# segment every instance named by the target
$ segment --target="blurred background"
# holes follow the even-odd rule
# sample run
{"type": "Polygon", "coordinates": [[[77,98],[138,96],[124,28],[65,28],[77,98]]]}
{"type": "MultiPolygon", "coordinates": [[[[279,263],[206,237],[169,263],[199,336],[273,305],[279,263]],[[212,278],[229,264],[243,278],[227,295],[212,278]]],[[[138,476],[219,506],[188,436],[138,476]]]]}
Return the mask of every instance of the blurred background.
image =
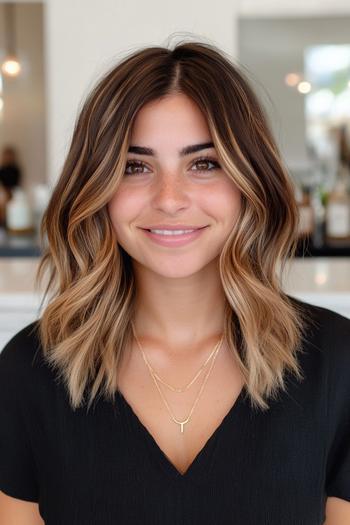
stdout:
{"type": "Polygon", "coordinates": [[[182,38],[203,39],[220,47],[244,70],[264,108],[283,159],[294,185],[299,211],[299,244],[296,256],[289,264],[284,283],[287,292],[306,301],[330,308],[350,318],[350,2],[342,0],[278,0],[260,0],[221,1],[219,5],[206,5],[196,0],[179,0],[173,5],[153,0],[138,5],[110,0],[53,0],[22,2],[0,2],[0,349],[15,332],[39,316],[39,305],[43,291],[35,287],[34,276],[42,251],[39,236],[39,224],[54,185],[60,173],[70,141],[76,116],[85,97],[100,76],[127,53],[144,45],[164,45],[182,38]]]}

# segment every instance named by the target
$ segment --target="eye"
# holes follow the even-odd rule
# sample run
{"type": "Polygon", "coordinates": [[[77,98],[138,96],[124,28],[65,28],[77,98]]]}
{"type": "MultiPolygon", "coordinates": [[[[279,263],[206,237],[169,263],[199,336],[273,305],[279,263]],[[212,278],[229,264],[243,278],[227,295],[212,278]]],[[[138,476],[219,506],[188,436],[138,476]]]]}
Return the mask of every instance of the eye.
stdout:
{"type": "Polygon", "coordinates": [[[217,169],[220,169],[220,166],[218,162],[212,158],[207,156],[202,156],[202,157],[198,159],[194,162],[193,166],[198,165],[200,166],[200,168],[193,171],[196,171],[200,173],[208,171],[213,171],[217,169]],[[213,164],[215,166],[212,168],[203,168],[203,165],[208,166],[209,164],[213,164]]]}
{"type": "Polygon", "coordinates": [[[143,174],[142,169],[147,166],[141,161],[131,160],[132,161],[127,161],[125,171],[125,175],[133,175],[138,173],[143,174]],[[127,170],[130,166],[132,169],[132,171],[131,172],[127,172],[127,170]],[[133,168],[137,169],[137,171],[133,171],[133,168]]]}
{"type": "MultiPolygon", "coordinates": [[[[206,156],[202,156],[194,161],[193,166],[198,166],[200,167],[192,171],[200,173],[208,172],[213,171],[220,168],[219,163],[214,159],[210,157],[206,156]],[[212,164],[214,167],[208,169],[208,164],[212,164]]],[[[141,170],[147,167],[145,163],[141,161],[137,160],[131,160],[126,162],[125,175],[131,175],[144,174],[145,172],[141,170]],[[128,171],[130,167],[132,171],[128,171]]]]}

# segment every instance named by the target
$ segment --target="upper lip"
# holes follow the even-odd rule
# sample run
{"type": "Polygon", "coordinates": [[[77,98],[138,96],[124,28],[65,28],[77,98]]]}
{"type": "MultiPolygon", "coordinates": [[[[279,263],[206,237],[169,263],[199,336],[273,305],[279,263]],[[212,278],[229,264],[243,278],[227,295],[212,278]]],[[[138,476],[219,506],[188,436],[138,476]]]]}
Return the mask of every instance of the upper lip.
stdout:
{"type": "Polygon", "coordinates": [[[175,230],[191,230],[200,229],[206,227],[206,225],[204,226],[187,225],[183,224],[172,225],[166,224],[156,224],[158,225],[154,225],[143,228],[142,229],[150,229],[175,230]]]}

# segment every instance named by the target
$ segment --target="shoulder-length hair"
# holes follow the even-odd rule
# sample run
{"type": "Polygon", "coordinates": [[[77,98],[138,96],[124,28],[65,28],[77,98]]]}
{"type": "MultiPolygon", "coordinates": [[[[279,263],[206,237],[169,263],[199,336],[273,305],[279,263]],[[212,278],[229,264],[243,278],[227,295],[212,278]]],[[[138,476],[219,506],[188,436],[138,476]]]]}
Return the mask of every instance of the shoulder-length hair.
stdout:
{"type": "Polygon", "coordinates": [[[281,281],[287,260],[296,254],[299,215],[292,182],[282,162],[264,113],[246,77],[226,54],[211,44],[198,42],[180,42],[171,50],[164,47],[148,47],[133,51],[103,76],[87,97],[77,118],[69,150],[62,170],[42,219],[40,233],[42,242],[46,235],[45,250],[39,263],[36,280],[41,281],[47,268],[49,277],[43,300],[50,294],[50,299],[38,320],[39,336],[47,363],[57,370],[67,387],[71,406],[75,409],[84,401],[86,391],[89,396],[89,408],[97,393],[102,393],[111,401],[116,393],[122,353],[133,337],[131,324],[134,312],[135,283],[130,256],[120,246],[106,208],[124,175],[131,131],[137,113],[146,103],[174,93],[185,93],[197,104],[205,116],[222,167],[241,192],[241,208],[237,221],[220,254],[219,268],[222,285],[227,299],[224,326],[224,340],[231,350],[243,375],[252,406],[268,409],[267,399],[286,387],[285,372],[290,371],[300,380],[304,378],[296,353],[301,350],[307,318],[301,304],[283,292],[281,281]]]}

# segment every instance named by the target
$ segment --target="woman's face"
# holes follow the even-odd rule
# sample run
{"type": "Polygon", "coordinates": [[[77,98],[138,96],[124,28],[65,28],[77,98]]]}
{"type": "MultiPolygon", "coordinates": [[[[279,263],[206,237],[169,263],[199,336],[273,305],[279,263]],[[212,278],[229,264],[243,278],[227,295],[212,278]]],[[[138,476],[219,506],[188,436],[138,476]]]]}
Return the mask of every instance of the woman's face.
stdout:
{"type": "MultiPolygon", "coordinates": [[[[148,148],[148,152],[129,151],[123,180],[108,204],[108,211],[117,235],[118,242],[133,259],[133,263],[165,277],[185,277],[201,271],[218,257],[237,218],[240,205],[240,192],[221,168],[214,147],[207,147],[196,152],[181,154],[181,149],[194,145],[211,143],[212,139],[205,118],[196,104],[184,94],[176,94],[147,104],[139,112],[133,126],[130,147],[148,148]],[[145,229],[155,225],[179,225],[205,227],[197,233],[195,237],[180,245],[171,244],[166,246],[157,242],[145,229]]],[[[167,238],[159,236],[160,242],[167,238]]]]}

